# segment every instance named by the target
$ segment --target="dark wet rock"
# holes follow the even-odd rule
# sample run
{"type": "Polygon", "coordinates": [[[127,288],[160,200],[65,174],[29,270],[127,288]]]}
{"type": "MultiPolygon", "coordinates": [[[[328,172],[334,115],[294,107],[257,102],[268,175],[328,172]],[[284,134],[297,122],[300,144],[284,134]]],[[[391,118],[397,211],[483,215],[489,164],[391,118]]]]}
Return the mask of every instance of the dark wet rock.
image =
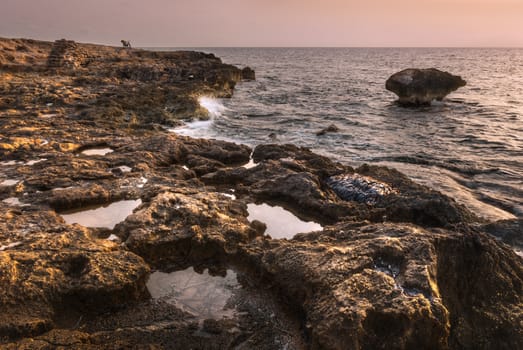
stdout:
{"type": "MultiPolygon", "coordinates": [[[[391,186],[398,193],[385,196],[377,203],[374,215],[382,215],[384,220],[399,222],[410,222],[421,226],[438,227],[445,227],[460,223],[469,223],[481,221],[481,220],[462,205],[456,202],[455,200],[429,188],[415,183],[397,170],[386,167],[363,165],[355,170],[356,173],[371,177],[391,186]]],[[[373,220],[377,220],[376,216],[373,220]]]]}
{"type": "Polygon", "coordinates": [[[266,201],[289,208],[321,223],[330,223],[349,219],[379,221],[410,222],[425,226],[436,226],[443,227],[462,222],[472,222],[478,220],[473,214],[450,198],[428,188],[415,183],[396,170],[383,167],[364,165],[357,169],[345,167],[326,158],[315,154],[306,149],[290,145],[260,145],[253,151],[253,159],[259,165],[250,169],[237,168],[233,169],[224,169],[202,176],[203,181],[210,184],[235,188],[240,192],[250,196],[256,201],[266,201]],[[347,186],[352,185],[352,192],[347,186]]]}
{"type": "Polygon", "coordinates": [[[287,162],[287,165],[301,163],[310,171],[322,177],[332,176],[340,173],[347,169],[351,169],[353,168],[343,166],[339,163],[327,158],[314,153],[307,148],[288,144],[284,145],[270,144],[258,145],[254,150],[252,156],[255,163],[259,163],[270,159],[275,160],[284,159],[291,160],[291,162],[287,162]]]}
{"type": "Polygon", "coordinates": [[[339,131],[339,129],[336,125],[332,124],[327,127],[317,132],[316,133],[317,136],[322,136],[326,134],[327,133],[335,133],[339,131]]]}
{"type": "Polygon", "coordinates": [[[248,67],[244,67],[241,72],[242,80],[255,80],[255,72],[252,68],[248,67]]]}
{"type": "Polygon", "coordinates": [[[482,225],[480,228],[481,230],[499,238],[504,242],[513,247],[518,249],[521,252],[523,252],[523,219],[514,219],[512,220],[502,220],[482,225]]]}
{"type": "Polygon", "coordinates": [[[467,84],[462,78],[436,69],[432,68],[430,69],[406,69],[400,72],[393,74],[386,82],[386,89],[395,93],[399,98],[398,103],[405,105],[422,105],[429,104],[434,100],[441,100],[450,93],[467,84]]]}
{"type": "Polygon", "coordinates": [[[212,160],[218,161],[224,164],[231,165],[236,165],[243,164],[249,161],[252,150],[247,145],[240,145],[224,141],[210,140],[202,140],[204,139],[195,140],[187,139],[185,143],[184,142],[188,154],[199,156],[212,160]]]}
{"type": "Polygon", "coordinates": [[[363,176],[356,173],[352,174],[338,175],[327,178],[326,182],[340,198],[344,200],[353,201],[369,204],[375,204],[381,197],[396,193],[395,190],[385,183],[380,182],[370,177],[364,176],[363,176]]]}

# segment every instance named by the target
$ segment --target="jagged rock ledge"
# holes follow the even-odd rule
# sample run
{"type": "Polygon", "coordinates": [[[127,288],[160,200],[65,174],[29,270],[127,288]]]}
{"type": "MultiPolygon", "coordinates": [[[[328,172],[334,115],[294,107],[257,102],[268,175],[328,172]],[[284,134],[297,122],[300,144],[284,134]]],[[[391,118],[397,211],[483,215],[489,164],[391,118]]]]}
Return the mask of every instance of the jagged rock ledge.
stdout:
{"type": "MultiPolygon", "coordinates": [[[[261,145],[254,148],[221,141],[192,139],[166,132],[160,125],[176,124],[179,119],[205,117],[197,102],[198,95],[231,96],[235,85],[242,77],[241,71],[211,55],[188,52],[165,53],[64,42],[49,43],[22,39],[0,39],[0,157],[0,347],[10,349],[43,349],[59,347],[78,349],[116,348],[359,349],[392,348],[477,349],[514,349],[523,347],[523,262],[510,247],[483,231],[490,231],[517,243],[517,223],[485,223],[449,197],[415,183],[394,169],[365,165],[355,169],[291,145],[261,145]],[[238,311],[230,318],[204,320],[166,299],[151,299],[146,285],[151,271],[178,272],[190,267],[218,276],[233,270],[242,288],[234,288],[229,302],[238,311]],[[273,239],[263,234],[265,225],[248,219],[248,203],[280,205],[305,220],[313,220],[324,225],[322,231],[299,234],[292,239],[273,239]],[[141,202],[131,215],[111,229],[66,224],[60,212],[131,199],[141,202]],[[101,148],[105,151],[89,155],[82,151],[101,148]],[[255,167],[244,167],[252,156],[255,167]],[[511,228],[510,235],[502,234],[505,227],[511,228]]],[[[245,69],[246,79],[254,78],[254,73],[245,69]]]]}

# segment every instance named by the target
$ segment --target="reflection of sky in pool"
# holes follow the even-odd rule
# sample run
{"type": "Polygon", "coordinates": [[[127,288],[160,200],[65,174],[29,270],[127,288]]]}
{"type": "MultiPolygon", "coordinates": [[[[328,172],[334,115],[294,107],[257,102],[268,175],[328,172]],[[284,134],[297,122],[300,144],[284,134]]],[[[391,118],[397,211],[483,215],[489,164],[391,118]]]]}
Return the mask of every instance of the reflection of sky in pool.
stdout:
{"type": "Polygon", "coordinates": [[[87,155],[102,155],[102,156],[112,152],[114,151],[110,148],[90,148],[92,149],[87,149],[81,152],[82,154],[87,155]]]}
{"type": "Polygon", "coordinates": [[[323,228],[320,224],[313,222],[306,222],[301,220],[290,212],[279,206],[270,206],[266,204],[255,204],[251,203],[247,205],[249,214],[248,219],[250,221],[257,220],[267,224],[267,229],[265,234],[269,235],[274,238],[292,238],[295,234],[322,230],[323,228]]]}
{"type": "Polygon", "coordinates": [[[67,223],[70,224],[76,223],[88,227],[103,227],[113,229],[115,225],[125,220],[126,217],[131,214],[133,210],[141,204],[141,200],[125,200],[113,203],[103,206],[93,206],[76,210],[61,212],[60,214],[67,223]]]}
{"type": "Polygon", "coordinates": [[[235,314],[235,309],[226,305],[233,294],[234,290],[240,288],[235,271],[227,270],[227,275],[224,277],[210,275],[206,269],[201,275],[191,267],[185,270],[170,273],[158,272],[152,273],[147,283],[147,287],[152,297],[156,299],[160,299],[172,304],[181,309],[203,319],[213,318],[211,319],[232,318],[235,314]]]}

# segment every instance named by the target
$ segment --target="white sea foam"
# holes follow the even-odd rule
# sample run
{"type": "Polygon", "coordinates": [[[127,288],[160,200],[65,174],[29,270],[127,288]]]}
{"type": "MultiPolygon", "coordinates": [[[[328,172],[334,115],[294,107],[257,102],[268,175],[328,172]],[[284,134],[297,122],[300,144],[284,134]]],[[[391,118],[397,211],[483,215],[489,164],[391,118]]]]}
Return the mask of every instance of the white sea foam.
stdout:
{"type": "Polygon", "coordinates": [[[204,121],[200,120],[187,123],[182,127],[178,128],[170,129],[169,130],[177,134],[185,136],[206,138],[210,133],[209,131],[214,123],[214,119],[221,117],[227,109],[221,102],[219,99],[204,96],[199,98],[199,102],[200,106],[204,108],[208,111],[209,115],[209,120],[204,121]]]}
{"type": "Polygon", "coordinates": [[[209,112],[211,119],[222,116],[223,114],[227,109],[221,102],[221,101],[215,98],[209,97],[200,97],[198,101],[199,101],[200,106],[204,108],[209,112]]]}
{"type": "Polygon", "coordinates": [[[169,131],[173,132],[179,135],[185,136],[196,137],[204,137],[208,131],[211,127],[213,122],[212,120],[207,120],[205,121],[198,121],[190,122],[179,128],[169,129],[169,131]]]}

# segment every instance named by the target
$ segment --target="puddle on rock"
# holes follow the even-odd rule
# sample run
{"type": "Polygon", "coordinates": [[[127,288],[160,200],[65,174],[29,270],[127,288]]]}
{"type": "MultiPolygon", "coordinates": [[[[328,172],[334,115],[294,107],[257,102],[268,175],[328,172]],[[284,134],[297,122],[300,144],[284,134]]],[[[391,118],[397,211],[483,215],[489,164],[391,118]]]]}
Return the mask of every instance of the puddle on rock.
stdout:
{"type": "Polygon", "coordinates": [[[246,169],[250,169],[255,167],[259,164],[257,162],[256,164],[252,158],[250,158],[248,163],[247,163],[241,166],[246,169]]]}
{"type": "Polygon", "coordinates": [[[270,206],[264,203],[260,205],[252,203],[248,204],[248,211],[249,215],[247,219],[250,221],[257,220],[266,224],[267,228],[265,234],[269,235],[273,238],[291,238],[298,233],[303,233],[323,230],[323,227],[319,224],[315,222],[309,222],[303,221],[290,212],[279,206],[270,206]]]}
{"type": "Polygon", "coordinates": [[[29,206],[29,204],[25,204],[21,202],[20,201],[18,198],[14,197],[10,197],[1,201],[11,206],[29,206]]]}
{"type": "Polygon", "coordinates": [[[65,221],[69,224],[77,223],[87,227],[102,227],[112,229],[119,223],[125,220],[133,211],[137,207],[141,204],[141,199],[136,200],[125,200],[112,203],[108,205],[100,206],[93,206],[59,213],[65,221]]]}
{"type": "Polygon", "coordinates": [[[237,198],[234,194],[224,193],[219,193],[223,196],[232,200],[236,200],[237,198]]]}
{"type": "Polygon", "coordinates": [[[191,266],[188,269],[171,273],[155,272],[151,275],[147,283],[147,287],[149,292],[154,299],[162,300],[175,306],[201,319],[214,319],[231,318],[237,314],[237,310],[228,303],[233,295],[234,290],[241,288],[236,273],[232,270],[227,270],[226,277],[215,276],[211,276],[206,269],[202,274],[197,273],[191,266]]]}
{"type": "Polygon", "coordinates": [[[110,241],[116,242],[120,241],[120,238],[117,236],[113,234],[112,234],[106,239],[110,241]]]}
{"type": "Polygon", "coordinates": [[[140,183],[136,186],[139,188],[143,188],[148,181],[149,180],[144,177],[141,177],[140,179],[140,183]]]}
{"type": "Polygon", "coordinates": [[[74,186],[71,186],[67,187],[57,187],[50,190],[52,191],[62,191],[71,189],[75,188],[74,186]]]}
{"type": "Polygon", "coordinates": [[[21,181],[20,180],[8,179],[5,180],[0,183],[0,186],[12,186],[17,184],[21,181]]]}
{"type": "Polygon", "coordinates": [[[10,161],[6,161],[0,162],[0,165],[5,166],[10,166],[18,164],[20,162],[14,161],[16,160],[12,160],[10,161]]]}
{"type": "Polygon", "coordinates": [[[102,156],[113,152],[113,149],[109,148],[105,147],[107,148],[93,148],[87,149],[81,152],[81,154],[90,156],[93,155],[100,155],[102,156]]]}
{"type": "Polygon", "coordinates": [[[120,169],[123,173],[131,172],[132,170],[132,168],[128,166],[120,166],[116,168],[120,169]]]}
{"type": "Polygon", "coordinates": [[[33,166],[32,165],[48,160],[45,158],[40,158],[42,159],[32,160],[31,160],[25,163],[25,165],[29,166],[33,166]]]}
{"type": "Polygon", "coordinates": [[[22,244],[22,242],[18,241],[19,242],[14,242],[9,244],[0,246],[0,251],[4,251],[9,249],[12,248],[16,247],[22,244]]]}

